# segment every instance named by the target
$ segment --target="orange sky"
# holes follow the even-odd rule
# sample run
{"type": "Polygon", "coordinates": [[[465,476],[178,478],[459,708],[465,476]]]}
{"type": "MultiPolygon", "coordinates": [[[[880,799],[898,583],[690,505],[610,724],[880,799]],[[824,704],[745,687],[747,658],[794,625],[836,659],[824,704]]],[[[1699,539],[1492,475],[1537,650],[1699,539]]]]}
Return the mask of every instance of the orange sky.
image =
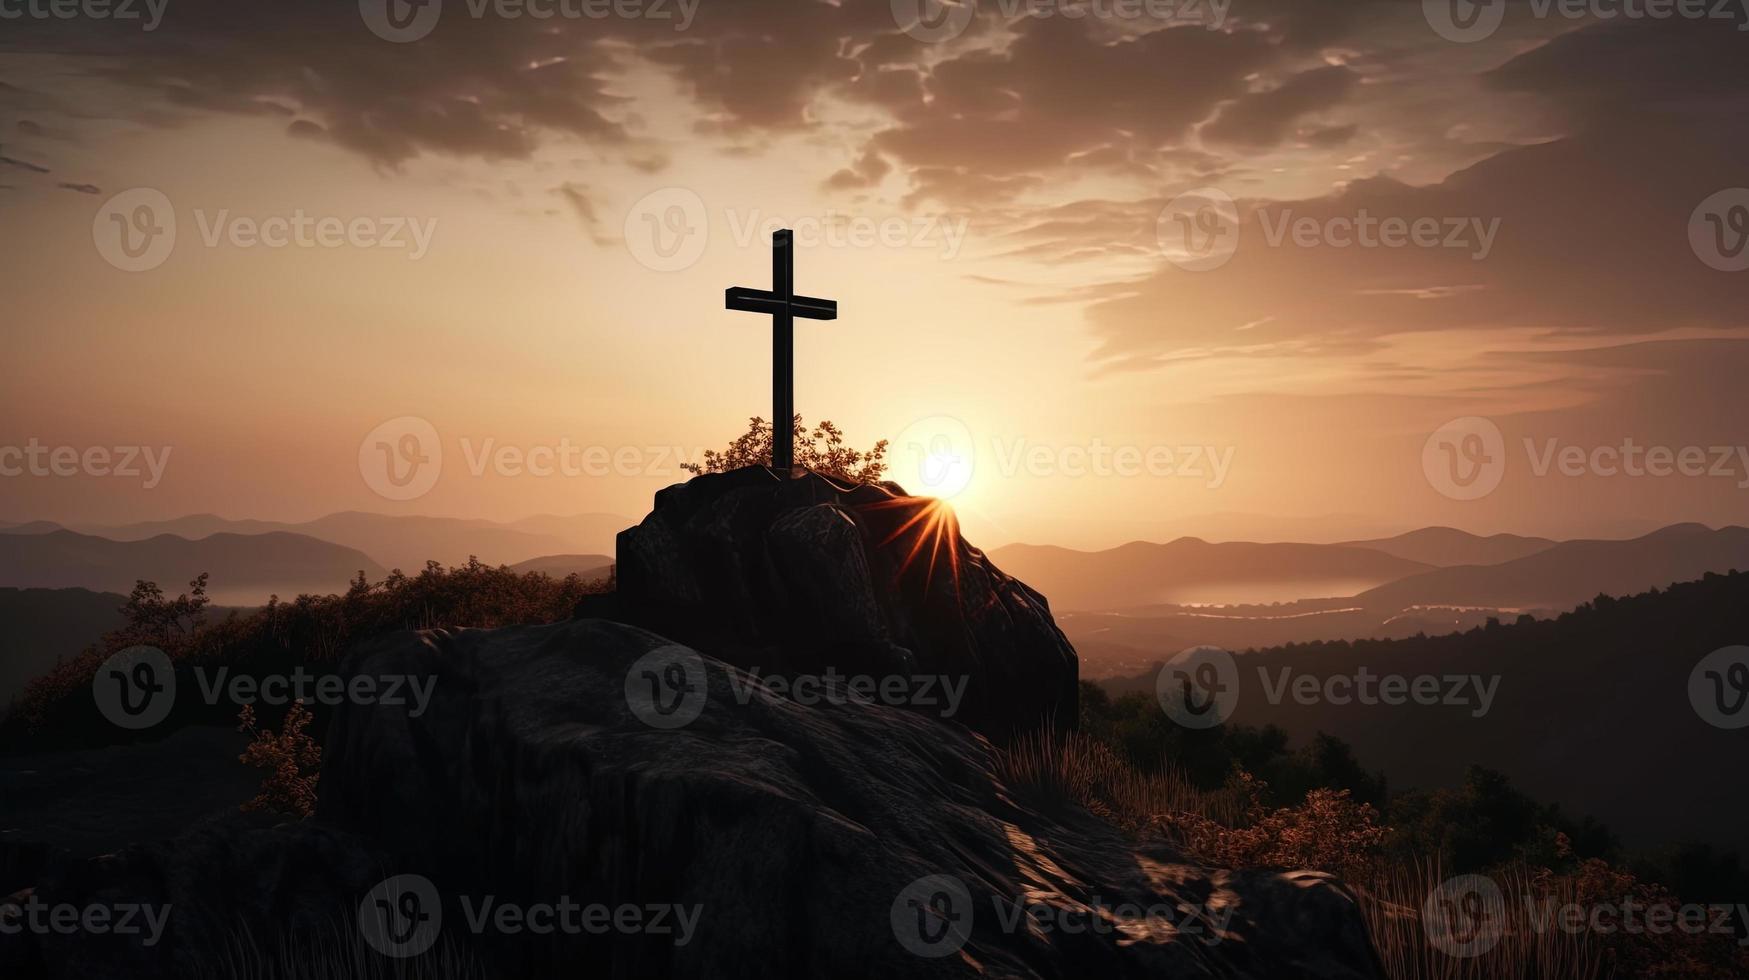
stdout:
{"type": "Polygon", "coordinates": [[[1443,39],[1415,5],[1235,3],[1218,25],[1089,17],[1010,21],[994,3],[943,43],[908,37],[888,4],[704,3],[690,25],[473,18],[457,3],[425,40],[391,45],[355,17],[252,12],[249,30],[227,30],[225,4],[170,5],[158,30],[26,21],[0,58],[0,261],[7,356],[0,360],[0,520],[119,522],[194,513],[295,520],[343,509],[501,518],[589,511],[641,515],[655,489],[681,478],[675,457],[722,444],[770,407],[768,323],[721,309],[725,285],[767,285],[769,227],[798,228],[797,289],[840,301],[839,320],[798,323],[797,411],[837,421],[855,445],[893,439],[894,479],[916,491],[948,492],[975,542],[1033,540],[1088,547],[1178,535],[1335,538],[1431,523],[1560,535],[1627,532],[1679,520],[1742,523],[1749,512],[1743,333],[1749,275],[1708,265],[1706,200],[1728,236],[1745,147],[1742,33],[1729,24],[1513,18],[1474,44],[1443,39]],[[428,422],[443,456],[428,491],[402,501],[361,463],[361,443],[388,419],[428,422]],[[162,479],[9,470],[5,447],[171,447],[162,479]],[[1498,427],[1505,465],[1496,490],[1467,501],[1440,477],[1442,425],[1476,415],[1498,427]],[[1237,251],[1217,269],[1187,269],[1175,217],[1198,187],[1230,197],[1237,251]],[[142,187],[161,194],[177,222],[173,247],[148,271],[117,268],[115,213],[132,221],[142,187]],[[1706,473],[1608,473],[1610,454],[1628,442],[1706,456],[1706,473]],[[274,219],[328,220],[334,243],[269,247],[253,240],[274,219]],[[1352,242],[1368,221],[1435,222],[1437,245],[1352,242]],[[567,452],[619,464],[536,476],[526,463],[567,452]],[[1586,457],[1578,476],[1540,465],[1552,443],[1586,457]]]}

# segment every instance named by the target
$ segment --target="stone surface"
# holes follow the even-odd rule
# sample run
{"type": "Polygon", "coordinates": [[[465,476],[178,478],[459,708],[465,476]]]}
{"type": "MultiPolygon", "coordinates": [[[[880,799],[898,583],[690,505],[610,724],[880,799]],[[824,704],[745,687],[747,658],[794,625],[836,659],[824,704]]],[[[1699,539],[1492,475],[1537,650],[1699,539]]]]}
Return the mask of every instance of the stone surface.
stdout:
{"type": "MultiPolygon", "coordinates": [[[[935,499],[907,496],[896,484],[853,485],[808,472],[781,480],[765,467],[699,477],[658,492],[651,514],[617,538],[618,592],[611,597],[590,597],[578,612],[635,624],[762,675],[938,676],[964,684],[964,701],[953,719],[999,741],[1049,725],[1063,731],[1077,726],[1078,657],[1052,618],[1045,598],[1001,571],[961,537],[950,507],[935,499]]],[[[940,704],[914,707],[940,715],[940,704]]]]}
{"type": "Polygon", "coordinates": [[[345,706],[329,732],[318,819],[393,849],[396,864],[424,870],[445,897],[444,926],[463,921],[458,896],[492,894],[500,901],[678,905],[699,915],[690,939],[640,933],[555,937],[550,949],[506,942],[492,958],[510,976],[551,967],[553,962],[592,963],[605,976],[733,977],[1092,976],[1267,978],[1380,976],[1353,897],[1324,875],[1212,871],[1186,864],[1161,843],[1138,843],[1088,816],[1047,817],[1021,804],[994,774],[991,743],[914,711],[852,701],[806,706],[764,687],[743,671],[617,622],[579,619],[549,626],[397,634],[354,651],[348,672],[434,678],[436,696],[424,714],[391,705],[345,706]],[[1084,924],[1089,907],[1159,909],[1183,929],[1074,932],[1002,924],[1014,904],[1030,902],[1084,924]],[[665,659],[694,684],[684,712],[657,717],[641,692],[645,666],[665,659]],[[941,894],[966,928],[937,946],[925,944],[910,899],[930,910],[941,894]],[[692,718],[678,727],[654,727],[647,718],[692,718]]]}

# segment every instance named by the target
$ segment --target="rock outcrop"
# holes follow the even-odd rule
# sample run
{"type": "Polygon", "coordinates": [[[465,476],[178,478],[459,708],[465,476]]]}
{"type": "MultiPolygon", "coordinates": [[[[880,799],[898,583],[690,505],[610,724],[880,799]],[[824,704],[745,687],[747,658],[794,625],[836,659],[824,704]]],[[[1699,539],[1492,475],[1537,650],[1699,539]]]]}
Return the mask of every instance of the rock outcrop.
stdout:
{"type": "MultiPolygon", "coordinates": [[[[617,538],[617,593],[584,601],[578,612],[639,625],[739,667],[781,677],[858,676],[899,684],[922,677],[964,688],[952,718],[998,741],[1048,726],[1065,731],[1077,727],[1078,659],[1038,593],[1003,573],[961,537],[952,510],[940,500],[905,495],[897,485],[850,485],[813,472],[782,480],[766,467],[705,475],[658,492],[652,513],[617,538]]],[[[943,702],[912,705],[941,716],[943,702]]]]}
{"type": "Polygon", "coordinates": [[[1323,875],[1212,871],[1187,864],[1163,844],[1138,844],[1089,816],[1049,818],[1021,804],[995,775],[991,743],[916,712],[853,700],[802,705],[728,665],[631,626],[583,618],[551,626],[397,634],[354,652],[349,673],[434,679],[435,697],[423,714],[381,705],[343,708],[330,731],[318,818],[393,849],[398,865],[426,869],[444,900],[443,923],[464,928],[463,896],[492,895],[500,903],[675,909],[669,926],[694,918],[689,934],[612,930],[600,935],[554,936],[545,953],[489,934],[476,937],[513,976],[558,962],[589,962],[608,975],[677,977],[1110,976],[1261,978],[1380,976],[1354,899],[1323,875]],[[677,680],[675,692],[650,693],[661,678],[677,680]]]}

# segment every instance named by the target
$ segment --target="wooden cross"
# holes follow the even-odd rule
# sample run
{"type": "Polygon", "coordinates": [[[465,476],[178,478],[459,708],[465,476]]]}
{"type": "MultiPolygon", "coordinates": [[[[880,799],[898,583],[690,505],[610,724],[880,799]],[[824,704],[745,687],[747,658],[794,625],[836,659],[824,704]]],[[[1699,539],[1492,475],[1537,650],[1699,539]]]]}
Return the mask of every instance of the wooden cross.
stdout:
{"type": "Polygon", "coordinates": [[[795,317],[820,320],[835,320],[837,315],[837,301],[794,295],[793,230],[783,228],[773,235],[772,287],[769,291],[743,287],[730,287],[725,292],[726,309],[767,314],[773,318],[773,369],[772,468],[785,476],[789,475],[794,465],[793,428],[794,413],[793,390],[793,322],[795,317]]]}

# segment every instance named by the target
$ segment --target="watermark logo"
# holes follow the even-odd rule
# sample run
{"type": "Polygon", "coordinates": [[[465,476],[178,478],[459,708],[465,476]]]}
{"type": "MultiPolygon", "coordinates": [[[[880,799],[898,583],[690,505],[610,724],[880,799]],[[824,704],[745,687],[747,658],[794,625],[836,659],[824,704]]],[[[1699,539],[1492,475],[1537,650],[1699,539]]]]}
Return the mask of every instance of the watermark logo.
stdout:
{"type": "Polygon", "coordinates": [[[124,649],[107,658],[99,667],[93,679],[93,695],[99,711],[108,721],[123,729],[140,730],[151,728],[167,719],[176,699],[176,678],[173,666],[167,654],[156,647],[141,645],[124,649]]]}
{"type": "MultiPolygon", "coordinates": [[[[1617,443],[1589,445],[1563,444],[1559,438],[1524,437],[1522,443],[1530,477],[1665,479],[1673,477],[1727,479],[1739,490],[1749,489],[1749,445],[1678,446],[1641,443],[1630,436],[1617,443]]],[[[1428,482],[1443,495],[1458,500],[1473,500],[1491,494],[1501,483],[1508,467],[1504,440],[1496,424],[1485,418],[1469,417],[1449,422],[1430,435],[1423,448],[1423,470],[1428,482]]]]}
{"type": "Polygon", "coordinates": [[[676,729],[688,725],[700,716],[708,699],[708,685],[704,662],[700,654],[680,645],[667,645],[651,651],[638,658],[627,671],[624,684],[625,699],[633,715],[650,727],[660,729],[676,729]]]}
{"type": "Polygon", "coordinates": [[[950,675],[846,674],[829,665],[823,672],[794,675],[763,673],[759,666],[751,666],[744,672],[731,673],[728,678],[732,696],[737,703],[745,705],[762,689],[804,706],[859,704],[877,704],[893,707],[926,708],[941,718],[954,718],[958,713],[970,681],[970,677],[950,675]]]}
{"type": "MultiPolygon", "coordinates": [[[[1353,671],[1321,674],[1296,670],[1293,666],[1270,667],[1258,664],[1256,688],[1268,704],[1276,706],[1291,703],[1304,706],[1326,704],[1340,707],[1391,708],[1408,706],[1464,708],[1472,718],[1486,717],[1495,702],[1502,678],[1498,675],[1470,674],[1410,674],[1378,673],[1364,665],[1353,671]]],[[[1156,678],[1156,697],[1163,711],[1180,726],[1193,729],[1213,728],[1230,718],[1240,702],[1241,676],[1235,656],[1218,647],[1204,646],[1185,650],[1163,665],[1156,678]]]]}
{"type": "Polygon", "coordinates": [[[127,446],[48,446],[33,437],[23,446],[0,446],[0,477],[44,477],[67,478],[82,476],[106,478],[142,479],[142,489],[154,490],[163,480],[173,447],[127,446]]]}
{"type": "Polygon", "coordinates": [[[1449,498],[1466,501],[1485,497],[1498,487],[1506,470],[1506,454],[1503,434],[1491,420],[1480,417],[1465,417],[1450,421],[1432,433],[1423,445],[1422,460],[1424,474],[1430,485],[1449,498]]]}
{"type": "Polygon", "coordinates": [[[1749,727],[1749,646],[1737,645],[1716,650],[1701,660],[1692,671],[1688,685],[1688,693],[1692,704],[1698,715],[1709,724],[1725,730],[1734,730],[1749,727]]]}
{"type": "MultiPolygon", "coordinates": [[[[693,22],[700,0],[465,0],[465,15],[476,21],[492,18],[506,20],[526,19],[544,22],[555,20],[603,20],[611,17],[627,20],[674,21],[674,31],[686,31],[693,22]]],[[[359,0],[361,17],[372,32],[384,40],[394,43],[408,43],[423,39],[435,29],[442,12],[442,0],[359,0]]]]}
{"type": "Polygon", "coordinates": [[[1749,188],[1731,188],[1714,194],[1701,203],[1691,215],[1688,230],[1689,241],[1696,256],[1709,267],[1724,272],[1739,272],[1749,269],[1749,188]]]}
{"type": "Polygon", "coordinates": [[[144,20],[141,30],[147,33],[155,31],[162,21],[169,0],[0,0],[0,21],[26,19],[45,20],[49,19],[68,20],[82,19],[119,22],[144,20]]]}
{"type": "Polygon", "coordinates": [[[938,958],[950,955],[962,949],[971,936],[974,914],[973,900],[964,883],[956,877],[948,875],[931,875],[916,879],[899,892],[890,909],[890,923],[895,937],[904,948],[919,957],[938,958]]]}
{"type": "MultiPolygon", "coordinates": [[[[982,0],[1009,22],[1024,18],[1131,22],[1149,20],[1165,24],[1198,24],[1217,30],[1225,25],[1233,0],[982,0]]],[[[928,43],[951,41],[963,34],[975,18],[981,0],[891,0],[893,19],[903,32],[914,39],[928,43]]]]}
{"type": "Polygon", "coordinates": [[[74,905],[46,903],[33,891],[20,901],[16,898],[0,901],[0,936],[12,936],[27,933],[38,935],[83,936],[106,935],[138,937],[139,945],[149,949],[158,945],[163,937],[174,906],[134,903],[74,905]]]}
{"type": "Polygon", "coordinates": [[[1306,215],[1297,216],[1291,207],[1261,210],[1258,216],[1266,244],[1274,249],[1290,242],[1297,248],[1444,249],[1467,251],[1471,260],[1483,261],[1491,254],[1502,223],[1501,218],[1420,216],[1414,218],[1392,215],[1380,216],[1363,207],[1351,215],[1335,215],[1323,218],[1306,215]]]}
{"type": "Polygon", "coordinates": [[[1063,444],[1035,441],[1024,436],[1002,437],[992,435],[982,450],[967,424],[950,416],[927,416],[908,425],[891,445],[894,477],[912,491],[949,500],[966,489],[982,460],[1001,478],[1121,478],[1196,479],[1212,490],[1222,487],[1234,461],[1234,446],[1182,444],[1135,445],[1095,438],[1088,441],[1063,444]]]}
{"type": "Polygon", "coordinates": [[[210,248],[225,246],[241,249],[337,249],[344,248],[404,251],[410,260],[418,261],[428,254],[437,228],[437,217],[422,221],[418,218],[398,216],[357,216],[346,218],[334,215],[312,215],[299,208],[286,215],[270,215],[266,217],[235,216],[226,208],[210,214],[206,209],[195,209],[194,214],[204,246],[210,248]]]}
{"type": "MultiPolygon", "coordinates": [[[[283,706],[294,703],[336,707],[343,704],[407,707],[407,717],[418,718],[427,711],[435,693],[437,677],[399,674],[341,676],[307,672],[301,665],[288,674],[233,674],[231,668],[197,666],[188,671],[194,681],[193,693],[206,705],[283,706]]],[[[171,661],[161,649],[137,645],[114,654],[102,664],[93,679],[93,693],[101,715],[119,727],[132,730],[148,729],[164,721],[179,697],[178,680],[171,661]]],[[[184,684],[182,694],[191,690],[184,684]]]]}
{"type": "Polygon", "coordinates": [[[367,894],[359,907],[359,922],[363,938],[376,952],[391,958],[400,959],[420,956],[432,948],[441,932],[443,915],[442,902],[436,887],[429,879],[419,875],[396,875],[382,881],[367,894]]]}
{"type": "Polygon", "coordinates": [[[113,195],[98,210],[93,221],[93,241],[100,255],[113,267],[124,272],[136,273],[150,271],[164,264],[173,252],[177,234],[177,221],[175,209],[167,196],[154,188],[135,188],[113,195]]]}
{"type": "MultiPolygon", "coordinates": [[[[526,904],[500,901],[495,895],[474,896],[465,894],[456,896],[465,929],[473,935],[536,936],[570,935],[639,934],[670,937],[674,947],[685,946],[694,938],[703,914],[703,904],[684,905],[661,903],[613,905],[581,902],[566,894],[549,901],[526,904]]],[[[434,946],[444,927],[443,900],[435,885],[422,875],[395,875],[376,885],[359,905],[359,926],[366,941],[374,950],[394,960],[421,956],[434,946]]]]}
{"type": "Polygon", "coordinates": [[[953,40],[962,35],[976,17],[978,0],[891,0],[891,9],[894,20],[904,34],[924,43],[939,43],[953,40]]]}
{"type": "Polygon", "coordinates": [[[904,429],[894,443],[896,476],[902,465],[905,479],[900,479],[911,491],[945,500],[953,498],[967,488],[975,471],[977,452],[971,429],[958,419],[948,416],[930,416],[914,421],[904,429]]]}
{"type": "Polygon", "coordinates": [[[1641,936],[1708,935],[1732,938],[1739,947],[1749,946],[1749,940],[1740,939],[1749,923],[1749,905],[1678,903],[1646,900],[1631,894],[1596,902],[1563,901],[1559,894],[1518,889],[1508,898],[1494,879],[1479,875],[1466,875],[1446,880],[1427,897],[1422,909],[1422,924],[1432,946],[1453,957],[1467,959],[1483,956],[1495,948],[1508,933],[1539,945],[1535,937],[1555,935],[1641,936]]]}
{"type": "Polygon", "coordinates": [[[1240,679],[1237,661],[1229,651],[1213,646],[1199,646],[1184,650],[1163,665],[1156,679],[1156,697],[1163,711],[1177,724],[1189,729],[1209,729],[1224,723],[1238,707],[1240,693],[1240,679]]]}
{"type": "Polygon", "coordinates": [[[442,471],[442,445],[435,427],[427,420],[412,416],[404,416],[385,421],[365,436],[358,449],[358,466],[365,483],[380,496],[393,501],[406,501],[425,496],[435,485],[442,471]]]}
{"type": "Polygon", "coordinates": [[[1159,246],[1169,262],[1186,271],[1212,271],[1227,264],[1239,248],[1241,227],[1237,203],[1224,191],[1215,187],[1204,187],[1179,194],[1167,203],[1156,219],[1156,234],[1159,246]]]}
{"type": "Polygon", "coordinates": [[[1422,909],[1423,926],[1431,945],[1456,958],[1471,958],[1485,954],[1496,946],[1505,932],[1507,913],[1505,898],[1497,884],[1490,878],[1478,875],[1463,875],[1443,881],[1427,898],[1422,909]]]}
{"type": "Polygon", "coordinates": [[[1440,37],[1456,43],[1475,43],[1489,38],[1502,26],[1506,11],[1506,0],[1423,0],[1423,11],[1427,22],[1440,37]]]}
{"type": "Polygon", "coordinates": [[[675,272],[690,268],[702,256],[709,239],[709,217],[705,202],[695,191],[680,187],[668,187],[647,194],[632,206],[624,219],[623,234],[628,250],[639,263],[656,272],[675,272]]]}
{"type": "Polygon", "coordinates": [[[434,30],[442,14],[442,0],[359,0],[359,10],[364,23],[376,36],[392,43],[410,43],[424,38],[434,30]]]}

